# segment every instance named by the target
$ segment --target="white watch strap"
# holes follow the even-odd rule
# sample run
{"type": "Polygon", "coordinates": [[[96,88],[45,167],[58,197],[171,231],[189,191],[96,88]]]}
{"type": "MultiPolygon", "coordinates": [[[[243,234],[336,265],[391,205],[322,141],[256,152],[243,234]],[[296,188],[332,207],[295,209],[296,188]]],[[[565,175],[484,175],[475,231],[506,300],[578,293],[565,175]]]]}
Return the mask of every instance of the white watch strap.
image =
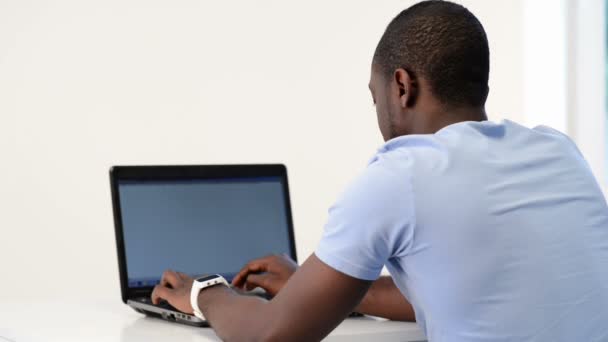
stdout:
{"type": "Polygon", "coordinates": [[[217,276],[204,282],[194,281],[191,290],[190,300],[194,315],[200,319],[205,320],[205,318],[200,309],[198,305],[198,298],[200,291],[206,288],[220,284],[225,284],[223,285],[229,286],[228,282],[220,275],[215,275],[217,276]]]}

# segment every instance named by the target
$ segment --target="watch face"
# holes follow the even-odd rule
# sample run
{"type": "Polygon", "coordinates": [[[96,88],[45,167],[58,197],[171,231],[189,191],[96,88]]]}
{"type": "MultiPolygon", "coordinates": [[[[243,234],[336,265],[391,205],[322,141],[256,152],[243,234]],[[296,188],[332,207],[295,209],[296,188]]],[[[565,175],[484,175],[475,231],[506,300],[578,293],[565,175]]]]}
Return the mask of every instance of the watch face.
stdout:
{"type": "Polygon", "coordinates": [[[213,279],[220,277],[216,274],[212,275],[206,276],[196,279],[197,282],[204,282],[213,279]]]}

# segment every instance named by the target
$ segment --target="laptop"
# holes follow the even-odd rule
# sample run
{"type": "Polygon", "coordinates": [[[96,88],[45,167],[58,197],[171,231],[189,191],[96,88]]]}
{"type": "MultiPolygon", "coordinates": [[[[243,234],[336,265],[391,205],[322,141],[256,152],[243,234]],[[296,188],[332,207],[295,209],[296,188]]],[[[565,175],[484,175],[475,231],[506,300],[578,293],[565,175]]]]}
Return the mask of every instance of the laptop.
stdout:
{"type": "Polygon", "coordinates": [[[151,303],[150,296],[154,286],[158,284],[162,273],[167,269],[183,272],[193,277],[209,274],[222,274],[229,282],[245,264],[252,259],[271,254],[285,254],[297,261],[286,169],[284,165],[270,165],[200,165],[178,166],[115,166],[110,169],[110,178],[122,301],[138,312],[167,320],[195,326],[208,326],[207,322],[194,316],[180,312],[166,303],[155,305],[151,303]]]}

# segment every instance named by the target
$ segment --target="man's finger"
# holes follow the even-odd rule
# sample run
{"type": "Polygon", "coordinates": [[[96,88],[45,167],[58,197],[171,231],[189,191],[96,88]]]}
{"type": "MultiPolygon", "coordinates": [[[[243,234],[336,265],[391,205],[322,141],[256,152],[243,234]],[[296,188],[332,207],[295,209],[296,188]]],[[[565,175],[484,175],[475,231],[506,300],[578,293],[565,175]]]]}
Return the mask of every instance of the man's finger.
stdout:
{"type": "Polygon", "coordinates": [[[240,287],[244,286],[245,279],[249,273],[256,272],[263,272],[268,271],[269,264],[276,255],[266,255],[266,256],[252,260],[245,265],[237,274],[233,279],[232,284],[233,286],[240,287]]]}
{"type": "Polygon", "coordinates": [[[165,287],[176,288],[181,283],[181,279],[179,275],[175,272],[171,270],[166,270],[163,274],[161,279],[161,283],[160,284],[165,287]]]}
{"type": "Polygon", "coordinates": [[[259,261],[255,260],[250,262],[243,267],[237,274],[233,279],[232,284],[237,287],[242,287],[246,279],[250,273],[257,272],[264,272],[267,268],[267,264],[259,261]]]}
{"type": "Polygon", "coordinates": [[[245,287],[248,291],[252,290],[257,287],[258,287],[262,288],[268,292],[270,292],[269,285],[270,285],[271,275],[267,273],[263,273],[265,274],[250,274],[246,279],[245,287]]]}
{"type": "Polygon", "coordinates": [[[173,296],[173,290],[164,286],[158,285],[156,285],[151,295],[152,303],[156,305],[162,300],[170,301],[173,296]]]}

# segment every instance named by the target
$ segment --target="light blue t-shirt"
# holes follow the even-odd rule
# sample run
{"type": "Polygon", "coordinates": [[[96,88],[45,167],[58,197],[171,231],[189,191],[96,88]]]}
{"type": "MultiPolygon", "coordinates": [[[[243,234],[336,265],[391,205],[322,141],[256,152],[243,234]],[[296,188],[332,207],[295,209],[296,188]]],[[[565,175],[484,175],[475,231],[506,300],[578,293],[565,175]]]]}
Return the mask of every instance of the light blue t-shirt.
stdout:
{"type": "Polygon", "coordinates": [[[375,280],[385,265],[400,290],[414,307],[417,321],[431,341],[608,341],[608,208],[604,197],[586,162],[574,144],[567,136],[547,127],[527,128],[510,121],[497,122],[462,122],[445,127],[435,134],[402,136],[391,140],[381,147],[362,174],[349,186],[330,210],[324,235],[315,253],[324,263],[341,272],[360,279],[375,280]]]}

